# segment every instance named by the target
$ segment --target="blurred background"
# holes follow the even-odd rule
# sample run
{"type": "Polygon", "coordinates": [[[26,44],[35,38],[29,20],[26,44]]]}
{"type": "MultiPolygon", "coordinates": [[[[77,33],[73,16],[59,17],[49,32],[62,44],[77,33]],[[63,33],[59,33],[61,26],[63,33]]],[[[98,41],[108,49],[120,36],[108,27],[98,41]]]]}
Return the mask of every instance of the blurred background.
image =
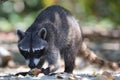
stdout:
{"type": "Polygon", "coordinates": [[[23,30],[24,31],[31,25],[41,11],[42,10],[48,6],[53,5],[60,5],[67,9],[75,16],[79,23],[81,27],[82,27],[84,40],[90,49],[94,51],[98,56],[106,60],[111,61],[120,61],[120,57],[119,59],[120,53],[120,6],[120,0],[7,0],[0,0],[1,1],[0,4],[0,47],[2,48],[0,52],[1,59],[0,63],[1,67],[9,66],[10,67],[14,67],[17,65],[25,65],[24,59],[19,53],[17,46],[17,41],[18,39],[16,34],[16,30],[19,29],[23,30]],[[3,65],[3,63],[5,63],[3,59],[7,60],[6,64],[3,65]],[[7,58],[5,54],[7,54],[7,58]],[[4,47],[4,51],[3,49],[4,47]]]}

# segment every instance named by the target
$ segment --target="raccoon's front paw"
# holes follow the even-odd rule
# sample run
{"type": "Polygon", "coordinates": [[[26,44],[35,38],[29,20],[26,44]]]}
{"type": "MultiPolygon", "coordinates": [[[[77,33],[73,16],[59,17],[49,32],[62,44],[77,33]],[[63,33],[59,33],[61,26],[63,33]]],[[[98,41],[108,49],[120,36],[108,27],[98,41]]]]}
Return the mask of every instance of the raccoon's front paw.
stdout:
{"type": "Polygon", "coordinates": [[[42,70],[45,75],[49,75],[50,73],[50,68],[49,67],[45,69],[43,67],[42,70]]]}

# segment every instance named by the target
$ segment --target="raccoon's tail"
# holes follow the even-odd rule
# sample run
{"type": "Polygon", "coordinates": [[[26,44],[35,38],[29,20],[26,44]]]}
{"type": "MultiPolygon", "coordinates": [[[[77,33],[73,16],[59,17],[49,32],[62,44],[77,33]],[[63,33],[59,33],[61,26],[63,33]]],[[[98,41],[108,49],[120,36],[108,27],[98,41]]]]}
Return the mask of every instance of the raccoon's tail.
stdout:
{"type": "Polygon", "coordinates": [[[83,42],[81,49],[79,50],[79,54],[78,55],[82,56],[83,59],[91,63],[92,64],[94,64],[101,68],[101,67],[105,67],[115,71],[120,70],[120,62],[110,62],[102,59],[96,56],[95,53],[88,48],[87,47],[85,43],[83,42]]]}

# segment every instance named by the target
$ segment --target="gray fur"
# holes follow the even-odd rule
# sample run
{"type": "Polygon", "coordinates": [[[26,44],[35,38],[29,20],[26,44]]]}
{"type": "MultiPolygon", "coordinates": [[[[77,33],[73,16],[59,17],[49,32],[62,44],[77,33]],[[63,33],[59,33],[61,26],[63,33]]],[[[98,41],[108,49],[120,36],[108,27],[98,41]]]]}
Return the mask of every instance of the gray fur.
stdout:
{"type": "Polygon", "coordinates": [[[29,58],[30,65],[29,63],[30,68],[41,68],[45,60],[47,60],[49,64],[48,67],[49,68],[44,69],[44,73],[47,74],[51,73],[57,70],[58,67],[60,63],[60,55],[62,55],[64,59],[65,63],[65,72],[70,73],[72,73],[74,68],[75,58],[77,54],[79,49],[80,49],[82,41],[82,36],[80,27],[76,19],[72,16],[70,12],[63,8],[59,6],[51,6],[42,11],[33,24],[26,30],[25,35],[21,35],[24,34],[24,33],[19,30],[18,35],[20,38],[20,40],[18,42],[18,47],[21,53],[25,58],[27,61],[29,58]],[[34,63],[34,58],[39,58],[40,60],[39,64],[36,66],[34,63]]]}

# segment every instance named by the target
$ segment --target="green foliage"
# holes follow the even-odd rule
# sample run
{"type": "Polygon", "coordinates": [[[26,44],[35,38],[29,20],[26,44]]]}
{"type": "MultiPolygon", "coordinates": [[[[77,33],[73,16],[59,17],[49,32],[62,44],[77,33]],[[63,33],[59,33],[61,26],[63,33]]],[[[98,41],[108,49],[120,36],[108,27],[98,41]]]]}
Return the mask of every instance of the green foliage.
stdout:
{"type": "MultiPolygon", "coordinates": [[[[87,1],[89,0],[84,0],[85,9],[86,11],[84,12],[86,12],[88,17],[91,15],[95,16],[98,20],[103,20],[104,22],[107,18],[108,21],[112,21],[112,23],[116,24],[116,28],[118,24],[119,26],[120,24],[120,18],[119,20],[120,16],[119,13],[120,15],[120,10],[119,6],[120,4],[120,0],[95,0],[87,1]]],[[[110,24],[109,22],[108,26],[110,24]]],[[[113,27],[115,27],[114,25],[113,27]]]]}
{"type": "Polygon", "coordinates": [[[45,7],[56,4],[61,5],[71,11],[71,12],[79,21],[82,26],[86,26],[95,27],[97,26],[103,28],[108,28],[110,29],[119,27],[120,23],[120,10],[119,6],[120,4],[120,0],[86,0],[10,0],[0,4],[0,30],[3,31],[7,31],[19,29],[25,29],[30,26],[39,13],[41,9],[43,9],[45,7]]]}
{"type": "Polygon", "coordinates": [[[0,30],[5,31],[7,31],[11,30],[12,26],[9,22],[7,22],[9,21],[4,18],[0,17],[0,30]],[[2,27],[3,26],[5,27],[2,27]]]}

